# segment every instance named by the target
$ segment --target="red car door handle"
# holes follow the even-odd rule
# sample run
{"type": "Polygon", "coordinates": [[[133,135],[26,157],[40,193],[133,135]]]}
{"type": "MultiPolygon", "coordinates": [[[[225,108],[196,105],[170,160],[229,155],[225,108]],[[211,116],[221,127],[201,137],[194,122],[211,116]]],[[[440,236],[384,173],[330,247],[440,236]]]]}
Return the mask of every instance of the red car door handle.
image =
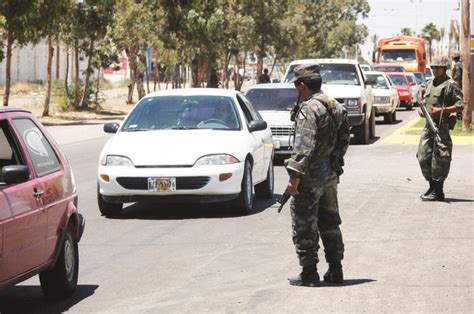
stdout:
{"type": "Polygon", "coordinates": [[[41,198],[44,194],[44,191],[43,190],[35,189],[33,195],[33,196],[37,198],[41,198]]]}

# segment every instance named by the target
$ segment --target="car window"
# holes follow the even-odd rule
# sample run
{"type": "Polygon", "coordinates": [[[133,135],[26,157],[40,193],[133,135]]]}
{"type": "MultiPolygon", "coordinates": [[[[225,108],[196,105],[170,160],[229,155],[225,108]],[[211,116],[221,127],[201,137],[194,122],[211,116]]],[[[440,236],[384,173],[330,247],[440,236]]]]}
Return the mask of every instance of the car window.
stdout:
{"type": "Polygon", "coordinates": [[[320,63],[320,73],[324,84],[331,85],[360,85],[359,74],[358,76],[356,65],[352,64],[329,64],[320,63]]]}
{"type": "Polygon", "coordinates": [[[402,85],[408,85],[408,83],[406,79],[403,75],[389,75],[389,76],[394,84],[399,86],[402,85]]]}
{"type": "Polygon", "coordinates": [[[242,110],[244,111],[245,115],[249,122],[254,121],[263,120],[259,113],[258,112],[251,103],[246,97],[240,94],[241,95],[237,95],[238,100],[241,105],[242,110]]]}
{"type": "Polygon", "coordinates": [[[296,64],[292,64],[294,65],[290,65],[290,67],[289,67],[286,75],[284,79],[284,82],[290,82],[294,77],[294,70],[298,65],[296,64]]]}
{"type": "Polygon", "coordinates": [[[149,97],[141,100],[133,110],[126,120],[121,131],[127,132],[166,129],[196,129],[200,128],[205,129],[221,129],[236,130],[240,129],[240,120],[234,102],[231,97],[223,96],[197,95],[186,96],[175,95],[169,96],[149,97]]]}
{"type": "Polygon", "coordinates": [[[53,148],[39,128],[36,125],[33,121],[27,118],[17,118],[12,121],[21,135],[33,164],[37,175],[40,177],[54,172],[60,170],[61,166],[58,158],[53,148]]]}
{"type": "Polygon", "coordinates": [[[412,75],[407,75],[407,78],[410,83],[412,82],[416,83],[416,78],[412,75]]]}
{"type": "Polygon", "coordinates": [[[371,78],[375,79],[375,83],[373,86],[373,88],[378,89],[389,89],[389,87],[386,80],[385,80],[384,76],[380,75],[378,75],[366,74],[367,78],[371,78]]]}
{"type": "Polygon", "coordinates": [[[395,50],[383,50],[382,53],[382,60],[385,61],[415,61],[416,59],[416,53],[414,49],[397,49],[395,50]]]}
{"type": "Polygon", "coordinates": [[[286,111],[291,110],[298,98],[298,94],[295,88],[270,88],[266,89],[257,88],[248,90],[245,95],[255,107],[258,110],[281,110],[286,111]]]}
{"type": "Polygon", "coordinates": [[[6,120],[1,120],[0,123],[0,184],[4,183],[1,170],[4,166],[13,165],[19,165],[24,164],[24,159],[18,149],[18,146],[10,129],[6,120]]]}
{"type": "Polygon", "coordinates": [[[388,66],[384,65],[382,66],[376,66],[373,68],[377,71],[388,72],[405,72],[405,69],[401,66],[388,66]]]}

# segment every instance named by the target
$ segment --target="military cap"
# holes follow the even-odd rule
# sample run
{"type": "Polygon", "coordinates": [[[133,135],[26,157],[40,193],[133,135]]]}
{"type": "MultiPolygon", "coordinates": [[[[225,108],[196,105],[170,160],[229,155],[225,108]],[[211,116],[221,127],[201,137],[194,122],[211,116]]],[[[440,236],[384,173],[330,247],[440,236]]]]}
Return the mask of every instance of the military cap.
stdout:
{"type": "Polygon", "coordinates": [[[320,76],[320,68],[319,64],[315,63],[310,63],[306,64],[302,64],[297,66],[294,71],[294,78],[289,82],[294,82],[298,80],[312,79],[321,77],[320,76]]]}
{"type": "Polygon", "coordinates": [[[440,57],[435,57],[430,65],[432,68],[435,67],[445,67],[443,68],[449,69],[450,67],[450,63],[449,59],[445,56],[438,56],[440,57]]]}
{"type": "Polygon", "coordinates": [[[452,57],[453,58],[460,58],[460,53],[458,51],[454,51],[456,52],[453,52],[452,57]]]}

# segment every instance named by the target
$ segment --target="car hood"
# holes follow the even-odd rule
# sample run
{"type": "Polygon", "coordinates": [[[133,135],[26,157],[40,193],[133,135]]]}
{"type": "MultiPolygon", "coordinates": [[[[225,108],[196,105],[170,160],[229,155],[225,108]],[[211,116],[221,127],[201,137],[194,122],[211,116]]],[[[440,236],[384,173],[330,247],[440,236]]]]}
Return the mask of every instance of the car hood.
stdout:
{"type": "Polygon", "coordinates": [[[102,155],[120,155],[129,157],[135,166],[166,165],[192,165],[202,156],[211,154],[228,153],[241,160],[240,152],[245,145],[241,131],[202,130],[166,130],[135,132],[120,132],[110,139],[104,148],[102,155]]]}
{"type": "Polygon", "coordinates": [[[290,111],[280,110],[279,111],[275,110],[260,110],[259,112],[264,120],[266,121],[269,126],[278,126],[293,125],[293,122],[291,122],[290,117],[290,111]]]}
{"type": "Polygon", "coordinates": [[[323,85],[321,89],[326,94],[335,98],[356,98],[361,97],[361,93],[364,89],[360,86],[356,85],[357,86],[345,85],[323,85]]]}
{"type": "Polygon", "coordinates": [[[394,90],[388,89],[372,89],[373,95],[376,96],[388,96],[392,95],[393,91],[394,90]]]}

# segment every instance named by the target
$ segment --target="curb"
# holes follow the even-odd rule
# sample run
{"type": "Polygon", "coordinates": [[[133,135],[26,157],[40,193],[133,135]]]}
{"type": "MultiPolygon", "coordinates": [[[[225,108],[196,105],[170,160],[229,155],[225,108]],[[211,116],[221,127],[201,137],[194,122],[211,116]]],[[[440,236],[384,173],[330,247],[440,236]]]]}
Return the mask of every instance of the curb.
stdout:
{"type": "MultiPolygon", "coordinates": [[[[384,139],[383,138],[382,142],[393,143],[415,145],[419,145],[420,135],[416,135],[404,134],[405,131],[409,129],[419,121],[423,118],[417,116],[411,120],[384,139]]],[[[474,136],[451,136],[452,141],[454,145],[474,145],[474,136]]]]}

